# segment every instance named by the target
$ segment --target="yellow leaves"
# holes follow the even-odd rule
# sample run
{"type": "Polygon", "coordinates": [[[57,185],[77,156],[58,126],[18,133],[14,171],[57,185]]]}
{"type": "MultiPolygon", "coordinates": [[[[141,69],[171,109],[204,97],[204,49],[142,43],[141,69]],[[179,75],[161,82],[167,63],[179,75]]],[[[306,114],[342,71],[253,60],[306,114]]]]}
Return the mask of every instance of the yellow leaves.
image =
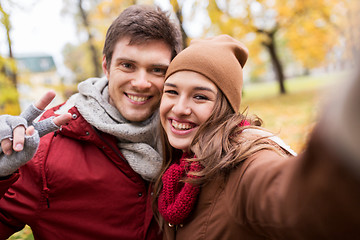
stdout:
{"type": "Polygon", "coordinates": [[[287,28],[283,30],[283,35],[287,41],[287,46],[291,49],[293,54],[298,61],[302,63],[304,67],[309,68],[317,67],[320,65],[325,63],[324,61],[328,53],[338,42],[338,34],[334,26],[324,15],[328,9],[324,9],[323,13],[320,8],[317,10],[313,9],[308,11],[308,13],[298,17],[292,24],[288,24],[287,28]]]}
{"type": "Polygon", "coordinates": [[[222,22],[221,20],[221,16],[225,14],[219,9],[215,0],[209,0],[208,6],[207,8],[208,14],[212,23],[222,22]]]}
{"type": "Polygon", "coordinates": [[[4,69],[4,68],[12,72],[17,72],[17,68],[16,61],[13,59],[4,57],[0,55],[0,69],[4,69]]]}
{"type": "MultiPolygon", "coordinates": [[[[68,44],[64,47],[63,51],[64,61],[65,65],[75,73],[76,78],[76,82],[79,82],[90,77],[93,77],[93,73],[92,62],[91,54],[89,50],[86,42],[79,45],[80,46],[75,46],[68,44]]],[[[102,59],[99,59],[99,64],[101,64],[100,60],[102,59]]]]}
{"type": "Polygon", "coordinates": [[[285,19],[289,19],[296,14],[297,11],[295,5],[299,2],[298,0],[294,1],[283,0],[280,0],[276,1],[276,6],[275,4],[274,9],[276,9],[277,13],[277,21],[281,21],[285,19]]]}
{"type": "Polygon", "coordinates": [[[7,14],[6,12],[3,8],[0,2],[0,10],[1,16],[0,21],[7,31],[8,32],[11,27],[9,16],[8,12],[7,14]]]}
{"type": "MultiPolygon", "coordinates": [[[[231,35],[245,43],[249,47],[252,59],[255,54],[261,54],[262,50],[262,43],[267,43],[270,39],[262,31],[268,32],[272,31],[276,31],[275,40],[283,42],[285,47],[289,48],[296,60],[302,63],[304,67],[308,68],[315,67],[322,63],[331,49],[338,43],[338,25],[337,20],[343,16],[338,6],[345,3],[340,0],[246,0],[241,1],[231,0],[228,1],[224,0],[210,0],[207,9],[210,19],[212,23],[211,30],[217,30],[216,34],[225,33],[231,35]],[[235,11],[236,8],[241,8],[241,10],[235,11]],[[235,14],[241,12],[243,14],[235,14]]],[[[350,4],[357,0],[345,0],[350,4]]]]}
{"type": "Polygon", "coordinates": [[[8,77],[3,74],[0,73],[0,114],[4,114],[17,115],[20,113],[20,108],[18,102],[18,93],[16,89],[13,85],[8,77]]]}
{"type": "Polygon", "coordinates": [[[8,58],[6,58],[0,55],[0,69],[1,69],[9,67],[10,63],[9,65],[9,61],[8,58]]]}
{"type": "Polygon", "coordinates": [[[179,10],[180,8],[177,0],[170,0],[170,3],[173,7],[174,12],[180,11],[179,10]]]}
{"type": "Polygon", "coordinates": [[[98,41],[99,41],[103,42],[105,38],[106,32],[108,28],[114,19],[126,8],[130,6],[135,4],[137,2],[134,0],[104,0],[106,1],[101,1],[91,13],[90,17],[93,26],[98,32],[97,37],[98,35],[98,41]]]}

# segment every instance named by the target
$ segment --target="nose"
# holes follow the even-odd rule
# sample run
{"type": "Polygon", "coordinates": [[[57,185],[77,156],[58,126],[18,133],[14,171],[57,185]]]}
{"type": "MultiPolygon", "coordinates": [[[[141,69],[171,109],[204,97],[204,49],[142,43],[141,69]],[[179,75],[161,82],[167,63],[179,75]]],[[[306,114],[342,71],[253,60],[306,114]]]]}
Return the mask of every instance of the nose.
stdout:
{"type": "Polygon", "coordinates": [[[138,91],[143,91],[149,89],[151,87],[151,83],[152,82],[148,81],[148,77],[146,71],[139,71],[138,74],[137,73],[135,77],[131,82],[131,84],[134,89],[138,91]]]}
{"type": "Polygon", "coordinates": [[[191,108],[188,102],[185,98],[186,97],[180,97],[177,102],[175,102],[172,108],[172,110],[176,115],[181,116],[190,115],[191,113],[191,108]]]}

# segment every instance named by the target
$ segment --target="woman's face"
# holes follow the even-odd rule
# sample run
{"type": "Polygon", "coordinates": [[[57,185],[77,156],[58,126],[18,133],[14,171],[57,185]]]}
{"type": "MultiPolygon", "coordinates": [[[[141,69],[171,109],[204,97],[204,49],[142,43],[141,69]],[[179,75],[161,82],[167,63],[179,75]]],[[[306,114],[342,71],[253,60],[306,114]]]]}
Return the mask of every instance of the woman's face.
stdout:
{"type": "Polygon", "coordinates": [[[191,143],[200,125],[206,121],[210,116],[214,107],[218,90],[214,83],[204,76],[198,73],[190,71],[181,71],[173,74],[166,80],[160,106],[160,115],[161,123],[168,137],[170,143],[174,148],[188,151],[191,143]]]}

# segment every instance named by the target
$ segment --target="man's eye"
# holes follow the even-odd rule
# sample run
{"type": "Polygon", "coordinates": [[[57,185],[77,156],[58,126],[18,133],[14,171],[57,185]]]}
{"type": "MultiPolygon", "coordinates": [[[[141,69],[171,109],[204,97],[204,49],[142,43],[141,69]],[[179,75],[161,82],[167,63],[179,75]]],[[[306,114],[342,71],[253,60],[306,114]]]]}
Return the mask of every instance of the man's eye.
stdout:
{"type": "Polygon", "coordinates": [[[159,68],[155,68],[151,71],[153,71],[153,73],[157,74],[155,75],[165,76],[166,70],[167,69],[159,68]]]}
{"type": "Polygon", "coordinates": [[[128,63],[122,63],[121,65],[125,68],[132,68],[132,64],[128,63]]]}

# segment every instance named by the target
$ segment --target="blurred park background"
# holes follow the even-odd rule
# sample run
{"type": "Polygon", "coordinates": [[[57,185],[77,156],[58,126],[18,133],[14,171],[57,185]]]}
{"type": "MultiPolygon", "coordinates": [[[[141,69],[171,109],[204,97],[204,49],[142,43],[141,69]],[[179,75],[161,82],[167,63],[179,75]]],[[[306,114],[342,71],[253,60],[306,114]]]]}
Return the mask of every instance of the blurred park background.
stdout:
{"type": "MultiPolygon", "coordinates": [[[[184,46],[188,45],[191,39],[222,34],[228,34],[243,42],[249,48],[250,56],[244,70],[244,83],[242,109],[263,119],[265,127],[276,133],[297,152],[301,152],[308,136],[317,119],[324,99],[332,96],[325,93],[330,86],[349,76],[349,71],[354,68],[355,56],[360,47],[358,43],[360,32],[358,25],[360,12],[359,0],[193,0],[152,0],[142,1],[120,0],[0,0],[0,114],[19,114],[24,108],[37,99],[48,89],[53,89],[58,93],[52,105],[60,103],[77,91],[76,84],[89,77],[99,77],[103,74],[101,69],[102,49],[106,31],[110,24],[123,9],[134,4],[155,4],[170,12],[172,18],[180,23],[183,34],[184,46]]],[[[13,235],[11,239],[33,239],[30,228],[26,227],[23,231],[13,235]]]]}

